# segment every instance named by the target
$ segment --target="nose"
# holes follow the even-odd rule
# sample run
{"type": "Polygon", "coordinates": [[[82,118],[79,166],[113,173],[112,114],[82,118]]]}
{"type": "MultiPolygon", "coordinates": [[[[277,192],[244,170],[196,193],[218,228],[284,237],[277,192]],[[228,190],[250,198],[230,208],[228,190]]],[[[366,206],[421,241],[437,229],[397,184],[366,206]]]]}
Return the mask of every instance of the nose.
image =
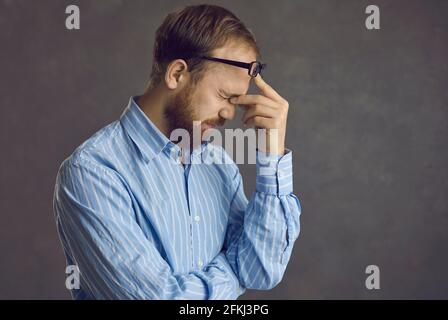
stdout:
{"type": "Polygon", "coordinates": [[[220,110],[219,115],[220,117],[225,119],[227,120],[231,120],[234,118],[236,110],[236,106],[232,104],[229,104],[220,110]]]}

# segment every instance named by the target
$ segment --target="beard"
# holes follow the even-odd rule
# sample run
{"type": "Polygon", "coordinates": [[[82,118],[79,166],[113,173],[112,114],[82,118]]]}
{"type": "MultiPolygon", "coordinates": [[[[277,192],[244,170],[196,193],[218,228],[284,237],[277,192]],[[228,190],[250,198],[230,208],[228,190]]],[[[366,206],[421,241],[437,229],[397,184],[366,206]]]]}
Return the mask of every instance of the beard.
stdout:
{"type": "Polygon", "coordinates": [[[193,135],[193,122],[196,118],[195,110],[192,104],[192,99],[194,91],[194,87],[189,83],[175,96],[172,103],[166,108],[164,112],[164,116],[168,126],[168,131],[170,134],[176,129],[183,129],[187,130],[191,138],[193,135]]]}
{"type": "MultiPolygon", "coordinates": [[[[223,125],[226,120],[218,116],[218,118],[209,119],[202,121],[200,120],[195,111],[193,100],[194,93],[197,87],[190,82],[175,96],[172,103],[165,109],[164,114],[165,119],[168,125],[168,132],[171,134],[176,129],[184,129],[188,132],[190,139],[190,150],[193,150],[195,146],[193,132],[194,130],[193,121],[201,121],[200,124],[204,124],[217,127],[223,125]]],[[[200,132],[202,143],[203,135],[202,125],[195,129],[200,132]]]]}

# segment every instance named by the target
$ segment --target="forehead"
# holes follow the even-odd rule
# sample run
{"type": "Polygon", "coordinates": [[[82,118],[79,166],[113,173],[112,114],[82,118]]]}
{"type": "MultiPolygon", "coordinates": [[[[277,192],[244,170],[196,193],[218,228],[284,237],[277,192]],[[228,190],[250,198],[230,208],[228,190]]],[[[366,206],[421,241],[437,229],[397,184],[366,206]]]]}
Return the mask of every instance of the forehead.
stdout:
{"type": "MultiPolygon", "coordinates": [[[[210,62],[211,70],[207,73],[211,84],[215,86],[215,89],[227,95],[242,95],[247,93],[250,84],[251,78],[248,73],[248,69],[233,66],[217,62],[210,62]]],[[[253,49],[243,43],[235,42],[229,42],[224,46],[213,51],[211,56],[224,59],[233,60],[249,63],[256,60],[256,54],[253,49]]]]}

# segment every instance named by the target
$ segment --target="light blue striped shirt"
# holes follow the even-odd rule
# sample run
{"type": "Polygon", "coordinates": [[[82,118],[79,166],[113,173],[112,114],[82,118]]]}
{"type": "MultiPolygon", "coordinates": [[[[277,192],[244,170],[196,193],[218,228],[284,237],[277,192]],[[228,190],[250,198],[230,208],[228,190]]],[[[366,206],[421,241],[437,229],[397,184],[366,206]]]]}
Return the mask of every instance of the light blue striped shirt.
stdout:
{"type": "Polygon", "coordinates": [[[191,157],[200,157],[207,153],[228,158],[224,164],[189,163],[184,166],[178,162],[179,147],[159,131],[131,97],[128,105],[119,119],[103,128],[82,144],[60,166],[56,181],[53,205],[57,228],[68,265],[76,265],[80,273],[80,288],[70,290],[74,299],[235,299],[245,292],[246,288],[264,290],[272,288],[281,281],[300,229],[299,219],[301,208],[299,200],[292,192],[292,153],[289,149],[282,158],[257,151],[257,169],[256,188],[249,201],[244,194],[242,178],[237,166],[223,148],[206,142],[194,150],[191,157]],[[260,170],[272,172],[260,174],[260,170]]]}

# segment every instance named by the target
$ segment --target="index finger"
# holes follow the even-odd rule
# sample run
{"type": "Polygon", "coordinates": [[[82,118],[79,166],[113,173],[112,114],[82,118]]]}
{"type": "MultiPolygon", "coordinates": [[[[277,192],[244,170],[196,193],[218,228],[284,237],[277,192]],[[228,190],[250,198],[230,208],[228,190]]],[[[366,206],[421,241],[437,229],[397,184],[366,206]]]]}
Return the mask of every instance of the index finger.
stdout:
{"type": "Polygon", "coordinates": [[[274,100],[279,101],[283,101],[284,99],[268,84],[267,84],[261,76],[261,74],[259,74],[254,78],[255,83],[262,92],[263,93],[268,97],[274,100]]]}

